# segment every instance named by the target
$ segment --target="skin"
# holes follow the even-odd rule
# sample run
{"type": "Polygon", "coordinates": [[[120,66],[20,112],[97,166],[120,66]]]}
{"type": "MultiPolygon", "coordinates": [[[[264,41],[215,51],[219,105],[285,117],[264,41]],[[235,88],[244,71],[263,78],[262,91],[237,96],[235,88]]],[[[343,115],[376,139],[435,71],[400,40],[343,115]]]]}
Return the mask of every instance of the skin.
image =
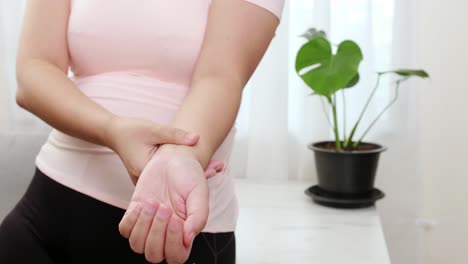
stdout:
{"type": "MultiPolygon", "coordinates": [[[[21,35],[17,61],[17,75],[18,87],[16,96],[17,104],[39,117],[53,127],[69,135],[97,144],[106,146],[112,149],[119,155],[127,169],[133,182],[136,182],[146,164],[154,154],[159,144],[167,143],[193,145],[199,141],[199,135],[175,128],[159,125],[149,121],[132,118],[125,118],[116,116],[94,102],[82,93],[67,76],[69,61],[67,42],[67,27],[70,10],[69,1],[53,0],[29,0],[27,4],[21,35]]],[[[207,176],[213,176],[222,169],[223,164],[215,160],[207,168],[206,172],[207,176]]]]}
{"type": "Polygon", "coordinates": [[[242,90],[263,56],[273,37],[279,21],[273,14],[251,3],[237,0],[212,0],[204,43],[196,66],[190,91],[175,118],[174,127],[196,132],[201,135],[200,141],[195,146],[186,146],[166,144],[159,149],[155,156],[144,169],[132,199],[131,204],[119,226],[122,235],[128,239],[134,252],[144,253],[148,262],[157,263],[164,259],[169,263],[183,263],[188,259],[193,239],[205,226],[208,215],[208,187],[201,169],[207,164],[232,127],[240,105],[242,90]]]}
{"type": "Polygon", "coordinates": [[[69,135],[111,148],[120,156],[134,182],[138,180],[131,204],[119,226],[122,235],[129,238],[130,245],[135,252],[144,253],[149,262],[157,262],[165,258],[168,263],[183,263],[188,257],[193,239],[205,226],[208,215],[208,191],[206,175],[212,176],[223,168],[220,162],[210,162],[211,157],[231,129],[238,111],[243,88],[263,56],[273,36],[279,21],[274,15],[255,5],[240,0],[213,0],[210,9],[205,39],[194,73],[190,92],[178,112],[172,128],[159,125],[148,121],[115,116],[82,94],[67,77],[69,62],[67,42],[67,28],[71,2],[60,0],[28,0],[20,42],[17,65],[17,103],[55,128],[69,135]],[[165,144],[157,150],[156,145],[165,144]],[[196,134],[184,132],[193,130],[196,134]]]}

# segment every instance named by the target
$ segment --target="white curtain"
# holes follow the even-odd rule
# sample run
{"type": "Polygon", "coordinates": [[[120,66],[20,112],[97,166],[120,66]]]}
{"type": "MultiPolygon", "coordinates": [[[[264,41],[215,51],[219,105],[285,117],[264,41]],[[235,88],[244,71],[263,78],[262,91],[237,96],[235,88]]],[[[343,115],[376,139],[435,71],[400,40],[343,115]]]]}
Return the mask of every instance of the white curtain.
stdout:
{"type": "Polygon", "coordinates": [[[0,133],[44,133],[49,130],[48,126],[32,115],[16,106],[15,99],[16,82],[15,77],[15,64],[19,33],[25,0],[19,0],[11,1],[5,0],[1,0],[0,3],[0,133]]]}
{"type": "MultiPolygon", "coordinates": [[[[315,180],[315,170],[312,152],[305,147],[308,143],[332,138],[319,98],[308,96],[310,92],[294,71],[295,54],[304,41],[299,36],[311,27],[325,30],[334,44],[346,39],[355,40],[363,49],[364,59],[360,69],[361,77],[360,84],[347,93],[348,129],[356,118],[375,81],[375,72],[400,67],[408,67],[410,51],[406,49],[409,38],[406,28],[411,21],[407,1],[393,0],[291,0],[286,3],[282,22],[268,52],[244,93],[243,104],[237,121],[238,135],[230,167],[237,177],[258,180],[315,180]]],[[[404,264],[418,263],[420,254],[416,223],[420,206],[420,180],[413,165],[416,145],[415,109],[413,109],[414,95],[409,83],[403,89],[399,101],[380,121],[367,140],[380,142],[388,146],[390,150],[382,156],[376,185],[386,193],[387,197],[378,204],[388,245],[393,263],[404,264]]],[[[16,86],[14,68],[18,34],[24,1],[0,0],[0,134],[45,133],[49,128],[42,122],[17,107],[14,100],[16,86]]],[[[383,80],[381,88],[367,112],[364,122],[368,122],[388,101],[393,94],[390,78],[383,80]]]]}
{"type": "MultiPolygon", "coordinates": [[[[359,85],[347,92],[346,99],[348,115],[348,130],[359,113],[376,80],[375,72],[402,67],[423,67],[423,65],[412,65],[410,60],[411,52],[408,48],[411,41],[411,1],[395,0],[289,0],[283,15],[283,20],[271,47],[245,91],[243,103],[237,124],[238,130],[237,142],[232,161],[232,169],[237,177],[258,180],[284,179],[316,181],[313,154],[306,147],[309,142],[333,139],[325,117],[319,98],[307,96],[310,92],[294,71],[295,55],[305,40],[298,37],[310,27],[326,30],[332,42],[336,44],[346,39],[354,40],[360,45],[365,57],[360,68],[361,80],[359,85]]],[[[418,145],[417,134],[417,109],[415,109],[415,94],[412,81],[402,86],[398,102],[380,120],[378,124],[367,137],[367,141],[376,141],[389,147],[388,151],[382,155],[376,185],[386,193],[387,197],[378,203],[378,209],[381,217],[388,246],[393,263],[404,264],[420,263],[421,249],[420,230],[416,223],[420,214],[421,204],[421,180],[418,176],[416,162],[418,145]]],[[[368,110],[363,122],[367,124],[394,95],[393,80],[390,76],[383,79],[379,90],[368,110]]]]}
{"type": "MultiPolygon", "coordinates": [[[[310,91],[294,71],[295,56],[300,47],[305,41],[300,37],[308,28],[313,27],[327,31],[332,43],[337,44],[346,39],[352,39],[360,45],[365,57],[360,69],[361,80],[358,86],[346,92],[347,116],[347,126],[348,130],[356,119],[376,80],[376,72],[392,68],[394,1],[390,0],[381,1],[361,0],[348,1],[344,0],[296,0],[288,2],[283,15],[283,20],[268,52],[244,93],[243,103],[237,126],[239,130],[236,153],[233,158],[235,172],[238,177],[255,178],[298,179],[314,179],[315,170],[312,153],[305,147],[309,142],[332,139],[330,131],[319,97],[309,97],[310,91]]],[[[386,78],[382,81],[380,89],[363,120],[366,125],[392,96],[394,91],[390,88],[391,78],[386,78]]],[[[377,128],[368,136],[367,140],[376,140],[384,134],[393,133],[397,130],[395,124],[399,120],[389,120],[394,111],[383,116],[377,128]]],[[[360,134],[366,126],[361,126],[360,134]]]]}

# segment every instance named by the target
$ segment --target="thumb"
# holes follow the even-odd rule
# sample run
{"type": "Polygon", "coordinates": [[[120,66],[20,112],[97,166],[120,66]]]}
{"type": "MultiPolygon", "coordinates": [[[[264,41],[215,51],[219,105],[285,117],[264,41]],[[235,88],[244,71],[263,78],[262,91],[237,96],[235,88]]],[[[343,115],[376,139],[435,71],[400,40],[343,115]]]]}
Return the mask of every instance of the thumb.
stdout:
{"type": "Polygon", "coordinates": [[[183,236],[184,245],[188,248],[190,247],[193,241],[194,237],[202,231],[206,224],[208,217],[209,208],[208,199],[208,188],[206,184],[199,184],[190,194],[186,202],[187,218],[184,224],[184,238],[183,236]]]}
{"type": "Polygon", "coordinates": [[[190,133],[180,129],[167,126],[155,125],[152,130],[153,138],[155,142],[153,144],[167,144],[190,145],[195,145],[199,139],[199,135],[195,133],[190,133]]]}

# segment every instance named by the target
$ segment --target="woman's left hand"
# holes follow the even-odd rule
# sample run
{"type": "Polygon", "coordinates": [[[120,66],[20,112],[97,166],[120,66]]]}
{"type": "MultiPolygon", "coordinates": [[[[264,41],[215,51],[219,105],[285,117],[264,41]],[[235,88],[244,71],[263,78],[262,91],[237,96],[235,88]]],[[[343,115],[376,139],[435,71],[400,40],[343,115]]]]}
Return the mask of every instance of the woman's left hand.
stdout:
{"type": "Polygon", "coordinates": [[[208,189],[207,182],[203,169],[193,154],[181,146],[171,145],[163,145],[145,167],[139,179],[129,207],[119,226],[120,233],[129,240],[131,248],[138,253],[144,253],[147,260],[153,263],[158,263],[165,259],[169,263],[183,263],[188,259],[194,237],[205,227],[208,216],[208,189]]]}

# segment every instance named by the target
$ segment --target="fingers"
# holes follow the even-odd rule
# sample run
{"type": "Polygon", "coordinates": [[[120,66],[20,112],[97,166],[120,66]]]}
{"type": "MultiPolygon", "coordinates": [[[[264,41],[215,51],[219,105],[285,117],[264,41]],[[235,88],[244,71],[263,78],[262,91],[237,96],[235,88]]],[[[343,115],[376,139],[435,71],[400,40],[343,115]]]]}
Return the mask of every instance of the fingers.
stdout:
{"type": "Polygon", "coordinates": [[[216,176],[217,173],[221,172],[224,168],[224,163],[220,161],[216,160],[211,160],[207,166],[207,167],[204,172],[207,179],[216,176]]]}
{"type": "Polygon", "coordinates": [[[206,224],[208,217],[209,206],[208,205],[208,188],[206,184],[201,184],[196,187],[190,194],[186,202],[187,214],[187,219],[184,224],[184,235],[183,239],[185,247],[190,247],[195,236],[202,231],[206,224]]]}
{"type": "Polygon", "coordinates": [[[189,248],[185,247],[183,240],[183,220],[175,216],[170,219],[166,234],[165,253],[165,258],[168,263],[185,263],[189,256],[191,244],[189,248]]]}
{"type": "Polygon", "coordinates": [[[145,250],[145,254],[146,260],[152,263],[159,263],[163,261],[164,257],[164,251],[166,235],[166,230],[169,220],[172,215],[172,210],[162,205],[158,210],[152,224],[146,241],[145,250]]]}
{"type": "Polygon", "coordinates": [[[217,173],[216,170],[212,169],[208,168],[210,169],[205,170],[205,177],[208,179],[213,177],[216,176],[217,173]]]}
{"type": "Polygon", "coordinates": [[[199,139],[199,135],[194,133],[190,133],[183,130],[166,126],[156,125],[155,124],[152,132],[154,136],[155,144],[168,144],[191,145],[195,145],[199,139]]]}
{"type": "Polygon", "coordinates": [[[205,174],[206,178],[210,178],[214,176],[218,173],[222,171],[224,168],[224,163],[220,161],[216,160],[211,160],[207,166],[205,170],[205,174]]]}
{"type": "Polygon", "coordinates": [[[154,206],[155,205],[145,204],[139,216],[137,221],[132,230],[129,238],[130,246],[134,252],[141,254],[144,252],[146,240],[148,236],[148,233],[151,227],[152,222],[157,210],[158,205],[154,206]]]}
{"type": "Polygon", "coordinates": [[[130,236],[131,232],[135,225],[139,217],[142,210],[142,205],[138,203],[131,203],[124,216],[119,224],[119,231],[121,235],[128,239],[130,236]]]}

